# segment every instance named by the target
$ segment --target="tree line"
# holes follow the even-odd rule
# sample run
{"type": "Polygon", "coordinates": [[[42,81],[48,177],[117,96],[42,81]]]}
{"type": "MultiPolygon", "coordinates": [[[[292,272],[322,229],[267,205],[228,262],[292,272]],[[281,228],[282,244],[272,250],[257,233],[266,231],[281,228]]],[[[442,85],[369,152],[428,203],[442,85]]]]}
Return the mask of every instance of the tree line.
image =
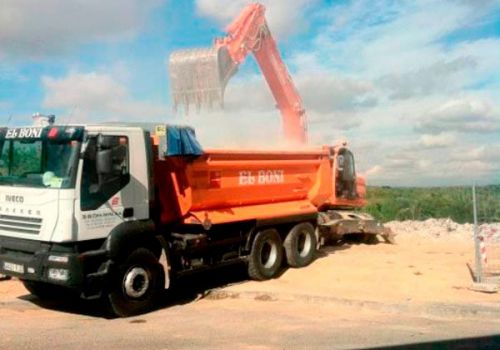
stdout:
{"type": "MultiPolygon", "coordinates": [[[[369,213],[382,222],[394,220],[425,220],[431,218],[449,218],[458,223],[473,223],[473,216],[472,187],[442,187],[420,188],[368,187],[367,192],[368,205],[363,210],[369,213]]],[[[478,223],[493,222],[500,222],[500,185],[476,186],[476,199],[478,219],[478,223]]]]}

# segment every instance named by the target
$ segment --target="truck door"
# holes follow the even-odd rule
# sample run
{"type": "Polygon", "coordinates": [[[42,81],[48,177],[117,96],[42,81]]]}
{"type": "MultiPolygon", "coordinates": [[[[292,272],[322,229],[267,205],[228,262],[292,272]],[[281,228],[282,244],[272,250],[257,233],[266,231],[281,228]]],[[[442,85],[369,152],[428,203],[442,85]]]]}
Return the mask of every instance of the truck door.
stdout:
{"type": "Polygon", "coordinates": [[[79,225],[79,240],[105,237],[111,229],[125,220],[134,218],[134,206],[135,202],[133,184],[130,172],[130,145],[129,138],[125,135],[100,135],[89,136],[86,148],[83,154],[83,162],[79,186],[80,198],[76,202],[75,214],[81,221],[79,225]]]}

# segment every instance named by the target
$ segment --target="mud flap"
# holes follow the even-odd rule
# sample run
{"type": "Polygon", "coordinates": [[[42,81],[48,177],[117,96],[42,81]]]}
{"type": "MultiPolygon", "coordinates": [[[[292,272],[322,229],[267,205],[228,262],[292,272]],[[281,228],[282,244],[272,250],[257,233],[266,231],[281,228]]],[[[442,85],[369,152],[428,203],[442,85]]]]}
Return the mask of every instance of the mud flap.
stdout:
{"type": "Polygon", "coordinates": [[[165,280],[164,287],[165,289],[169,289],[171,284],[171,265],[170,265],[167,253],[168,248],[168,244],[166,240],[162,237],[160,236],[161,237],[157,237],[157,238],[160,243],[162,247],[161,254],[158,262],[160,263],[163,269],[165,278],[163,279],[165,280]]]}
{"type": "Polygon", "coordinates": [[[159,260],[159,263],[162,265],[165,277],[165,281],[164,288],[167,289],[170,287],[170,266],[168,262],[167,256],[164,249],[162,249],[162,253],[159,260]]]}

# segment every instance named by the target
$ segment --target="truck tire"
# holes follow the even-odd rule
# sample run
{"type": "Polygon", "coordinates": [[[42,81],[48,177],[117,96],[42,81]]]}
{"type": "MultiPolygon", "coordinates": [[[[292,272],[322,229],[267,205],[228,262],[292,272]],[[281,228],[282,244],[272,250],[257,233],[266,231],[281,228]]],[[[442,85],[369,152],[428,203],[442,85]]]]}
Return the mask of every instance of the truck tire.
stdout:
{"type": "Polygon", "coordinates": [[[149,249],[143,248],[138,248],[131,253],[125,260],[118,265],[117,272],[112,278],[110,289],[107,297],[111,311],[114,315],[121,317],[131,316],[143,313],[152,309],[159,299],[163,290],[165,276],[161,265],[154,254],[149,249]]]}
{"type": "Polygon", "coordinates": [[[276,277],[280,269],[283,257],[283,250],[280,236],[275,229],[268,229],[257,233],[254,239],[248,261],[248,273],[251,278],[255,280],[264,280],[276,277]]]}
{"type": "Polygon", "coordinates": [[[69,289],[59,286],[37,281],[21,280],[24,286],[31,294],[36,296],[40,299],[45,300],[55,299],[59,299],[63,297],[70,297],[69,289]]]}
{"type": "Polygon", "coordinates": [[[283,245],[284,247],[288,264],[292,267],[303,267],[309,265],[313,260],[316,252],[317,242],[314,225],[306,222],[298,224],[292,228],[286,237],[283,245]]]}

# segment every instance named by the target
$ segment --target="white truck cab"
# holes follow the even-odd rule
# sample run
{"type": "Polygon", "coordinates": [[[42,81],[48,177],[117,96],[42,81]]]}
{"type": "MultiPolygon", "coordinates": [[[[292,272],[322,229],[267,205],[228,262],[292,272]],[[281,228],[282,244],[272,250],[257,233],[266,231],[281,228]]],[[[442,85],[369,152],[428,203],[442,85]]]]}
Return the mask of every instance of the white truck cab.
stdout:
{"type": "Polygon", "coordinates": [[[151,182],[151,144],[148,131],[140,127],[114,125],[60,126],[51,124],[46,126],[0,128],[0,273],[20,278],[34,294],[44,294],[48,291],[54,291],[49,286],[58,285],[75,288],[85,297],[99,297],[108,271],[106,264],[119,235],[112,242],[110,233],[135,223],[142,227],[150,227],[150,203],[152,199],[151,182]]]}

